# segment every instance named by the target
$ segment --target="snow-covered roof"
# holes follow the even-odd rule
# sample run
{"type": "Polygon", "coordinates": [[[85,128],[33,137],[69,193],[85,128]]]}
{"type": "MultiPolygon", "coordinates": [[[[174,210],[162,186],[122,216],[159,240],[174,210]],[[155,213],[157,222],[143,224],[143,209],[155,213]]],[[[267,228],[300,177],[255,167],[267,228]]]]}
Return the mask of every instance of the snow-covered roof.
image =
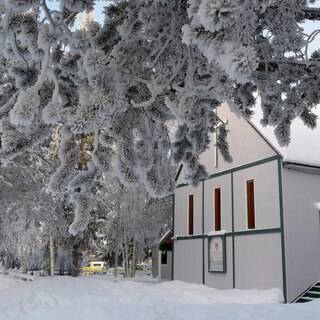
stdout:
{"type": "MultiPolygon", "coordinates": [[[[305,126],[302,121],[298,119],[293,122],[292,126],[291,137],[291,141],[288,147],[280,147],[277,141],[273,132],[274,128],[270,127],[264,127],[260,124],[261,114],[261,110],[258,108],[256,108],[254,117],[250,122],[262,135],[284,159],[285,162],[298,163],[302,165],[313,166],[320,166],[320,122],[316,129],[312,130],[305,126]]],[[[318,115],[320,115],[320,110],[317,110],[318,115]]]]}
{"type": "Polygon", "coordinates": [[[315,174],[320,174],[320,166],[318,165],[316,166],[311,164],[293,161],[287,160],[284,163],[284,167],[288,169],[290,169],[306,173],[315,174]]]}
{"type": "Polygon", "coordinates": [[[172,230],[168,230],[163,236],[160,240],[158,244],[159,244],[159,246],[163,244],[169,237],[171,238],[173,234],[172,230]]]}

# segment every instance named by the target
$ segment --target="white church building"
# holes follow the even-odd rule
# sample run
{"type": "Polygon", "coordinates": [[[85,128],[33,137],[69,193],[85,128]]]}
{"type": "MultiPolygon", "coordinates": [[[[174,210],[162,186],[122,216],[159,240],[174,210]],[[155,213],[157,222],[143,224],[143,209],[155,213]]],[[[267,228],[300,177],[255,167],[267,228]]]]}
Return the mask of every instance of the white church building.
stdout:
{"type": "Polygon", "coordinates": [[[225,105],[218,108],[218,116],[222,119],[227,119],[227,128],[230,132],[228,138],[229,146],[233,159],[232,163],[225,163],[213,144],[201,157],[201,161],[206,167],[210,175],[195,188],[186,184],[183,178],[183,167],[177,178],[177,187],[175,193],[172,238],[172,251],[170,257],[171,279],[203,284],[219,289],[253,289],[281,288],[286,302],[291,302],[309,287],[320,279],[320,217],[318,205],[320,201],[320,166],[295,159],[289,160],[278,148],[274,147],[252,123],[237,117],[225,105]]]}

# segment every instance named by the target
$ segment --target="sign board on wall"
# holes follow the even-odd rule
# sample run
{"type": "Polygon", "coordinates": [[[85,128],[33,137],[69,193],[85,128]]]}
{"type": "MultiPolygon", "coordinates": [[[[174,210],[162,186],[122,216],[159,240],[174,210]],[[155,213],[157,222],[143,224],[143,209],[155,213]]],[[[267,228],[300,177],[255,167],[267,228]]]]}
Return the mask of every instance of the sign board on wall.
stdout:
{"type": "Polygon", "coordinates": [[[226,246],[225,235],[213,235],[208,237],[208,271],[211,272],[220,272],[225,273],[226,271],[226,246]]]}

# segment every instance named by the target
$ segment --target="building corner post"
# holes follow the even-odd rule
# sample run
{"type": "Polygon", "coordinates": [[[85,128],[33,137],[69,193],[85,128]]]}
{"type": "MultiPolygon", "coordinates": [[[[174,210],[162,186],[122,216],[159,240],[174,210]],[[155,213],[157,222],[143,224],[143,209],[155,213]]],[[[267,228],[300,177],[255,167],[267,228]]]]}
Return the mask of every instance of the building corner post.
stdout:
{"type": "Polygon", "coordinates": [[[284,300],[286,304],[288,302],[287,291],[287,276],[286,271],[287,273],[286,262],[285,244],[284,223],[284,215],[283,198],[283,194],[282,167],[282,159],[280,156],[278,159],[278,174],[279,196],[279,201],[280,219],[281,239],[282,263],[283,285],[283,290],[284,300]]]}
{"type": "Polygon", "coordinates": [[[204,222],[205,211],[204,204],[204,184],[205,180],[203,180],[202,183],[202,284],[205,284],[205,237],[204,233],[205,229],[204,222]]]}
{"type": "MultiPolygon", "coordinates": [[[[175,191],[172,196],[173,198],[172,203],[173,201],[172,210],[172,234],[174,238],[175,235],[174,225],[175,221],[174,219],[175,215],[175,191]]],[[[171,275],[171,279],[173,282],[174,278],[174,249],[175,241],[173,238],[172,244],[172,254],[171,275]]]]}

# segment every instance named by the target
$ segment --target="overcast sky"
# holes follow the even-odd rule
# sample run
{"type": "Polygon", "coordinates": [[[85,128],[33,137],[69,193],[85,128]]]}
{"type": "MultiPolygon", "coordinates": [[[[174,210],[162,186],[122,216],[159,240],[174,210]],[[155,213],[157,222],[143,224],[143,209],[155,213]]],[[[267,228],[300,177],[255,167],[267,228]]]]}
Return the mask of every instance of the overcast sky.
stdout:
{"type": "MultiPolygon", "coordinates": [[[[304,125],[300,119],[298,119],[293,123],[292,127],[291,142],[289,146],[285,148],[280,148],[273,133],[274,127],[262,127],[259,122],[262,116],[261,110],[258,106],[255,110],[255,115],[252,122],[262,133],[281,153],[287,160],[295,160],[307,163],[320,165],[320,125],[319,121],[316,130],[311,130],[304,125]]],[[[319,107],[316,112],[320,117],[320,112],[319,107]]]]}

